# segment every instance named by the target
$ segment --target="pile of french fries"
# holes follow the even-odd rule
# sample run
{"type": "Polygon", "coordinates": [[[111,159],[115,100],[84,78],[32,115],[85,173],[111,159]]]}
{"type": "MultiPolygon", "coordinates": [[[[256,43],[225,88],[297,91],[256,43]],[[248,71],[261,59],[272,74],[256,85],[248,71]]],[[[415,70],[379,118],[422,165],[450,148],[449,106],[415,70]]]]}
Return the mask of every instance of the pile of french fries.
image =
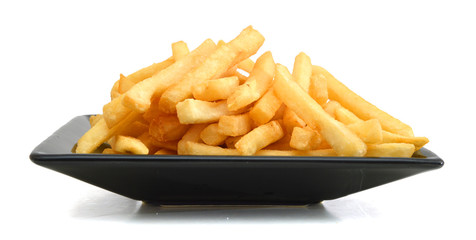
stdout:
{"type": "Polygon", "coordinates": [[[172,57],[162,62],[153,64],[127,76],[121,74],[111,91],[111,101],[104,106],[102,114],[90,117],[91,128],[77,142],[76,153],[93,153],[106,143],[108,147],[101,152],[107,154],[254,155],[283,156],[337,156],[366,157],[410,157],[428,142],[427,137],[414,137],[412,128],[374,106],[346,87],[322,67],[312,65],[310,57],[302,52],[296,56],[292,72],[274,60],[271,52],[265,52],[254,61],[250,59],[263,44],[264,38],[258,31],[249,26],[230,42],[206,40],[193,51],[189,51],[187,44],[183,41],[172,43],[172,57]]]}

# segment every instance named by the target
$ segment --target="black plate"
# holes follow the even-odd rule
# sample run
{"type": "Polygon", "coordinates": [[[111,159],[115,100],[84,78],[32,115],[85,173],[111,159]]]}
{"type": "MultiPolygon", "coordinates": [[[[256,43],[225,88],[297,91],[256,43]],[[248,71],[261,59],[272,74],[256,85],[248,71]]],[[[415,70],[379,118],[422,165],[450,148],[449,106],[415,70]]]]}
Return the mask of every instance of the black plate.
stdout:
{"type": "Polygon", "coordinates": [[[367,158],[345,157],[309,157],[229,156],[175,156],[79,154],[72,153],[73,148],[79,138],[90,128],[88,116],[78,116],[63,126],[33,150],[29,158],[37,164],[133,199],[163,204],[311,204],[344,196],[430,170],[437,169],[443,166],[444,162],[432,152],[423,148],[411,158],[367,158]]]}

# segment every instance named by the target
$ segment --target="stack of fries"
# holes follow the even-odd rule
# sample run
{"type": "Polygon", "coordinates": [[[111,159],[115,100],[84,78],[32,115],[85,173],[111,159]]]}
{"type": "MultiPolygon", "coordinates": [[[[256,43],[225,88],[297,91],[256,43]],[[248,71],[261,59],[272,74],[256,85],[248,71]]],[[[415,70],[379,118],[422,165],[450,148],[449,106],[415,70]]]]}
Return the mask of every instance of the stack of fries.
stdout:
{"type": "Polygon", "coordinates": [[[110,145],[101,153],[110,154],[253,155],[298,156],[408,157],[429,142],[426,137],[414,137],[411,127],[405,124],[369,103],[346,87],[322,67],[312,65],[310,57],[301,52],[295,58],[292,75],[284,65],[275,63],[271,52],[266,52],[253,61],[249,57],[253,56],[263,44],[265,38],[250,26],[228,43],[220,41],[216,44],[209,38],[191,52],[184,41],[172,43],[173,56],[162,62],[154,64],[127,76],[121,75],[111,90],[111,101],[103,107],[103,114],[90,117],[91,129],[82,136],[77,145],[76,153],[94,153],[104,142],[110,145]]]}

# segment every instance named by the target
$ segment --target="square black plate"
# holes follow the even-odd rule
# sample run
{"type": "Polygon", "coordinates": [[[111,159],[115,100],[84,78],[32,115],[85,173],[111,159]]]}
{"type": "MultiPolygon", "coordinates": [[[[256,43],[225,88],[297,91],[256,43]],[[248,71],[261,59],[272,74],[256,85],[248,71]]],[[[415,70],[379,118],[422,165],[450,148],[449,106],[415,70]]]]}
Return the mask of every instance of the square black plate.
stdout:
{"type": "Polygon", "coordinates": [[[162,204],[300,204],[311,204],[344,196],[430,170],[437,169],[443,166],[444,162],[432,152],[424,148],[419,151],[411,158],[368,158],[346,157],[313,157],[227,156],[123,155],[89,154],[74,154],[72,150],[78,139],[90,128],[88,115],[75,117],[34,149],[29,157],[34,163],[133,199],[162,204]]]}

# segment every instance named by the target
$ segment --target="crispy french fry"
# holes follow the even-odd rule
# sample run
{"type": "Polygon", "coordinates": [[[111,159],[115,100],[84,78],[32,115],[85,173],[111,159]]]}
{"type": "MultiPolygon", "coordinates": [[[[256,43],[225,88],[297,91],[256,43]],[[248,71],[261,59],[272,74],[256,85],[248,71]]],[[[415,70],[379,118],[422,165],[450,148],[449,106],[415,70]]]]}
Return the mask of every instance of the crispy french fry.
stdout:
{"type": "Polygon", "coordinates": [[[118,90],[119,86],[119,80],[117,80],[114,84],[110,92],[110,94],[111,100],[112,100],[120,96],[121,95],[118,90]]]}
{"type": "Polygon", "coordinates": [[[336,110],[342,107],[337,101],[331,100],[329,101],[323,105],[323,108],[331,117],[336,118],[335,115],[336,110]]]}
{"type": "Polygon", "coordinates": [[[296,127],[300,127],[302,128],[306,126],[306,123],[301,118],[297,116],[297,114],[288,107],[286,107],[283,114],[283,126],[287,133],[291,134],[295,126],[296,127]]]}
{"type": "Polygon", "coordinates": [[[367,144],[373,144],[382,143],[383,139],[382,131],[382,127],[377,119],[373,119],[365,121],[364,121],[347,125],[347,129],[348,128],[352,131],[363,141],[367,144]]]}
{"type": "Polygon", "coordinates": [[[339,81],[326,70],[320,66],[315,68],[326,77],[327,83],[329,98],[338,101],[341,105],[349,110],[363,120],[378,119],[383,129],[393,133],[396,133],[405,136],[412,137],[414,136],[411,127],[381,110],[352,91],[339,81]]]}
{"type": "Polygon", "coordinates": [[[290,133],[284,132],[284,136],[282,138],[275,142],[262,149],[264,150],[294,150],[290,145],[291,135],[290,133]]]}
{"type": "Polygon", "coordinates": [[[161,149],[157,151],[153,154],[156,155],[177,155],[177,152],[172,150],[166,149],[161,149]]]}
{"type": "Polygon", "coordinates": [[[366,157],[393,157],[410,158],[413,154],[415,151],[415,147],[413,144],[401,143],[383,143],[381,144],[369,144],[367,149],[366,157]]]}
{"type": "Polygon", "coordinates": [[[227,99],[237,88],[239,84],[239,79],[235,76],[231,76],[233,77],[228,77],[211,80],[203,82],[193,86],[193,91],[192,89],[193,97],[198,100],[213,101],[227,99]]]}
{"type": "Polygon", "coordinates": [[[127,79],[135,83],[137,83],[141,81],[151,77],[158,72],[168,67],[174,63],[176,61],[171,57],[159,63],[155,63],[147,67],[141,69],[127,76],[127,79]]]}
{"type": "Polygon", "coordinates": [[[226,136],[238,136],[243,135],[251,131],[252,127],[252,121],[248,113],[244,113],[246,114],[232,115],[228,115],[222,116],[219,118],[218,125],[218,132],[226,136]]]}
{"type": "Polygon", "coordinates": [[[96,114],[98,115],[93,115],[89,117],[90,126],[93,127],[99,120],[103,118],[101,114],[96,114]]]}
{"type": "Polygon", "coordinates": [[[319,129],[319,131],[323,137],[332,147],[338,155],[345,156],[363,156],[366,152],[366,147],[365,143],[341,123],[334,119],[325,112],[320,105],[316,102],[296,83],[291,80],[291,76],[288,70],[284,66],[277,64],[274,86],[276,95],[292,110],[309,125],[312,129],[319,129]]]}
{"type": "Polygon", "coordinates": [[[320,134],[315,130],[308,128],[295,127],[293,130],[289,144],[291,147],[297,150],[313,150],[317,149],[320,145],[322,140],[320,134]]]}
{"type": "Polygon", "coordinates": [[[149,131],[150,135],[154,137],[157,141],[164,142],[178,140],[182,138],[187,131],[190,126],[189,125],[181,124],[177,116],[175,115],[162,115],[153,119],[150,123],[149,127],[149,131]]]}
{"type": "MultiPolygon", "coordinates": [[[[322,106],[328,101],[327,81],[324,75],[315,70],[313,70],[312,73],[310,81],[309,94],[312,98],[322,106]]],[[[313,68],[314,69],[314,65],[313,68]]]]}
{"type": "Polygon", "coordinates": [[[145,112],[150,106],[150,101],[153,95],[161,95],[170,86],[176,82],[180,81],[186,74],[196,67],[216,49],[215,43],[211,40],[207,39],[198,47],[189,54],[174,63],[168,67],[149,78],[142,81],[133,86],[130,90],[125,93],[122,102],[128,108],[141,112],[145,112]]]}
{"type": "Polygon", "coordinates": [[[257,156],[317,156],[321,157],[332,156],[337,156],[336,152],[332,149],[320,149],[318,150],[261,150],[257,152],[256,153],[257,156]]]}
{"type": "Polygon", "coordinates": [[[248,58],[242,61],[238,64],[238,68],[243,70],[249,73],[251,73],[251,72],[253,68],[255,63],[252,60],[248,58]]]}
{"type": "Polygon", "coordinates": [[[173,57],[175,60],[175,61],[179,60],[189,54],[190,52],[187,45],[184,41],[177,41],[179,42],[174,42],[172,45],[172,49],[173,57]]]}
{"type": "Polygon", "coordinates": [[[428,138],[424,137],[408,137],[393,133],[388,132],[386,131],[382,131],[383,139],[382,143],[406,143],[413,144],[415,147],[415,151],[419,150],[420,149],[429,142],[428,138]]]}
{"type": "Polygon", "coordinates": [[[294,66],[292,75],[293,81],[297,82],[303,89],[305,92],[309,92],[310,83],[312,72],[312,66],[311,62],[310,57],[305,54],[306,53],[300,52],[295,58],[294,66]]]}
{"type": "Polygon", "coordinates": [[[159,104],[162,111],[166,113],[176,113],[176,105],[180,102],[192,96],[192,86],[207,80],[218,78],[224,74],[229,68],[235,65],[256,52],[262,44],[264,39],[260,33],[250,27],[249,27],[244,30],[234,39],[228,43],[220,47],[207,58],[205,60],[202,64],[189,74],[180,82],[167,89],[161,97],[159,104]]]}
{"type": "Polygon", "coordinates": [[[177,104],[177,115],[179,120],[181,124],[187,124],[208,123],[217,122],[221,116],[236,114],[238,112],[230,112],[226,105],[226,101],[210,102],[192,99],[187,99],[177,104]]]}
{"type": "Polygon", "coordinates": [[[208,126],[208,124],[193,124],[178,143],[177,148],[177,153],[181,155],[185,153],[187,150],[184,144],[189,141],[194,142],[202,142],[200,136],[200,135],[204,128],[208,126]]]}
{"type": "Polygon", "coordinates": [[[270,88],[256,103],[252,108],[249,113],[250,118],[253,120],[256,125],[261,125],[266,123],[270,121],[275,115],[278,110],[283,105],[281,100],[277,98],[274,92],[273,88],[270,88]]]}
{"type": "Polygon", "coordinates": [[[243,155],[253,155],[258,151],[272,143],[277,141],[283,137],[284,133],[278,121],[272,121],[254,129],[242,137],[235,145],[236,149],[243,155]]]}
{"type": "Polygon", "coordinates": [[[149,125],[143,122],[143,121],[138,120],[133,122],[116,133],[117,134],[132,137],[137,137],[141,135],[145,132],[149,131],[149,125]]]}
{"type": "Polygon", "coordinates": [[[119,135],[115,137],[115,141],[112,145],[112,149],[116,152],[128,154],[139,154],[143,155],[149,153],[149,150],[146,145],[139,140],[139,139],[127,136],[126,136],[119,135]]]}
{"type": "Polygon", "coordinates": [[[235,111],[243,108],[247,106],[260,98],[269,88],[272,84],[275,68],[275,64],[271,52],[268,51],[258,58],[250,75],[247,80],[244,84],[239,86],[235,91],[227,100],[227,106],[230,111],[235,111]]]}
{"type": "MultiPolygon", "coordinates": [[[[345,108],[344,107],[340,107],[335,110],[335,118],[346,125],[355,123],[364,122],[354,114],[345,108]]],[[[331,102],[333,101],[329,101],[329,103],[331,102]]]]}
{"type": "Polygon", "coordinates": [[[154,137],[150,135],[148,131],[146,131],[136,138],[138,139],[149,149],[149,153],[157,152],[156,151],[160,149],[159,148],[155,143],[157,142],[154,137]]]}
{"type": "Polygon", "coordinates": [[[184,155],[240,155],[239,151],[235,149],[223,148],[217,146],[213,146],[207,145],[203,143],[199,143],[190,141],[185,141],[187,142],[184,142],[181,149],[180,150],[179,154],[184,155]]]}
{"type": "Polygon", "coordinates": [[[228,136],[224,135],[225,134],[220,133],[219,128],[217,123],[214,123],[209,125],[201,131],[200,136],[201,140],[205,143],[209,145],[214,146],[220,145],[224,143],[228,136]]]}
{"type": "Polygon", "coordinates": [[[235,149],[235,144],[240,140],[242,136],[238,136],[234,137],[229,137],[225,140],[225,144],[227,148],[234,149],[235,149]]]}
{"type": "Polygon", "coordinates": [[[113,127],[112,128],[108,128],[104,118],[99,120],[94,126],[90,129],[79,139],[77,144],[76,153],[91,153],[96,149],[103,143],[117,133],[117,132],[140,118],[139,113],[131,112],[120,122],[113,127]]]}

